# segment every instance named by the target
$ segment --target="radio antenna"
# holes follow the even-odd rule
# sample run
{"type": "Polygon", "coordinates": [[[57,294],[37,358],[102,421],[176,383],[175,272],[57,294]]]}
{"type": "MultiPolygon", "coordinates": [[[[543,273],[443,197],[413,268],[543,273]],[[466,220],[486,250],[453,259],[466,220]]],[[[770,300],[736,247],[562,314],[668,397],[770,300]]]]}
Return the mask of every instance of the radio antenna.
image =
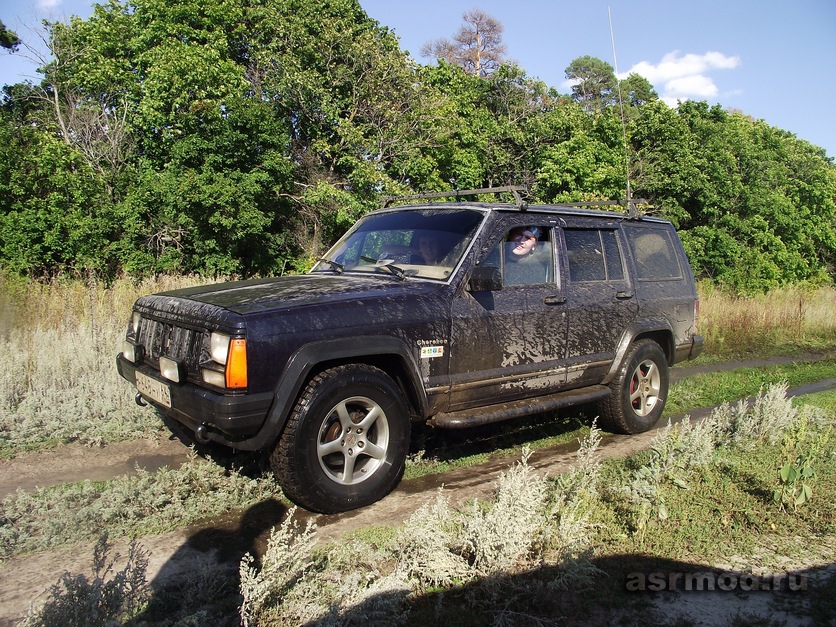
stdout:
{"type": "Polygon", "coordinates": [[[621,81],[619,76],[613,25],[611,9],[608,5],[608,12],[611,35],[615,73],[616,77],[621,118],[622,126],[625,161],[626,195],[626,208],[629,217],[637,217],[638,211],[633,201],[630,182],[629,165],[629,156],[626,131],[626,125],[621,87],[621,81]]]}

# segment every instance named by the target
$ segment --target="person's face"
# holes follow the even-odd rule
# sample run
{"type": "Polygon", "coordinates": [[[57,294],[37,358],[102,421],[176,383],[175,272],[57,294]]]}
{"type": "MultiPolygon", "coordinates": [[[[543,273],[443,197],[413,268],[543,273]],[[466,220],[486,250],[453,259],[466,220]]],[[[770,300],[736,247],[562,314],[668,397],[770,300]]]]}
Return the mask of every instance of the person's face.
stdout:
{"type": "Polygon", "coordinates": [[[427,263],[433,263],[439,260],[439,243],[434,237],[421,237],[419,240],[419,252],[427,263]]]}
{"type": "Polygon", "coordinates": [[[511,254],[517,257],[522,257],[531,253],[536,244],[536,239],[530,231],[524,230],[520,230],[512,232],[512,233],[509,239],[512,244],[511,249],[511,254]]]}

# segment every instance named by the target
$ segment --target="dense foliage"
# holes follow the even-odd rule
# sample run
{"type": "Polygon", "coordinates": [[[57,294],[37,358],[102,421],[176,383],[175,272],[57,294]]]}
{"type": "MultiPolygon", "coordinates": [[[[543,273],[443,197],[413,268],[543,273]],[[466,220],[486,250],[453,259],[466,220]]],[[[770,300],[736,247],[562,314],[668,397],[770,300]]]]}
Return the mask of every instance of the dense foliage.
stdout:
{"type": "Polygon", "coordinates": [[[634,76],[621,83],[625,106],[627,151],[611,66],[599,60],[580,56],[566,71],[578,83],[572,94],[561,95],[514,66],[502,66],[483,78],[444,62],[422,67],[402,51],[394,34],[367,16],[356,0],[109,0],[88,19],[46,25],[51,55],[41,84],[6,85],[0,125],[0,266],[36,277],[66,273],[103,278],[177,271],[244,276],[302,269],[360,215],[378,206],[382,195],[514,184],[529,184],[533,202],[623,199],[627,164],[634,196],[651,200],[653,211],[677,223],[696,273],[739,291],[751,292],[791,283],[829,283],[836,275],[836,167],[823,150],[763,122],[701,102],[688,102],[672,109],[660,101],[646,80],[634,76]]]}

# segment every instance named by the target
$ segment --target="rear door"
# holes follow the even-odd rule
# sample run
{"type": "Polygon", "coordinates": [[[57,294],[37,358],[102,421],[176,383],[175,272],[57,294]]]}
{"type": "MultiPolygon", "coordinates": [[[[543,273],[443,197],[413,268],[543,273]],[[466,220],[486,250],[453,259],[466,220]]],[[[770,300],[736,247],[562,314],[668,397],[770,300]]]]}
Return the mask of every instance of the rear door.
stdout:
{"type": "Polygon", "coordinates": [[[566,364],[568,386],[573,387],[599,383],[609,370],[616,353],[619,341],[624,331],[637,316],[639,307],[634,288],[626,270],[623,242],[617,224],[602,224],[598,221],[577,222],[562,230],[564,241],[568,274],[567,303],[566,308],[569,321],[566,364]]]}

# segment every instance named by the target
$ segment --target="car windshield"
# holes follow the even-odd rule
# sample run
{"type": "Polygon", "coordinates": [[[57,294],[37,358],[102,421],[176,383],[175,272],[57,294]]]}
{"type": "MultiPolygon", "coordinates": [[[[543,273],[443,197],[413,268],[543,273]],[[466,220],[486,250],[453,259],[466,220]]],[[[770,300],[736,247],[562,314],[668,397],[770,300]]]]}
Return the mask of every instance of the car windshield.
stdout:
{"type": "Polygon", "coordinates": [[[358,272],[388,274],[399,278],[414,277],[445,281],[451,276],[470,244],[484,218],[483,212],[466,209],[449,210],[423,209],[419,210],[396,210],[371,214],[361,220],[312,268],[311,272],[358,272]]]}

